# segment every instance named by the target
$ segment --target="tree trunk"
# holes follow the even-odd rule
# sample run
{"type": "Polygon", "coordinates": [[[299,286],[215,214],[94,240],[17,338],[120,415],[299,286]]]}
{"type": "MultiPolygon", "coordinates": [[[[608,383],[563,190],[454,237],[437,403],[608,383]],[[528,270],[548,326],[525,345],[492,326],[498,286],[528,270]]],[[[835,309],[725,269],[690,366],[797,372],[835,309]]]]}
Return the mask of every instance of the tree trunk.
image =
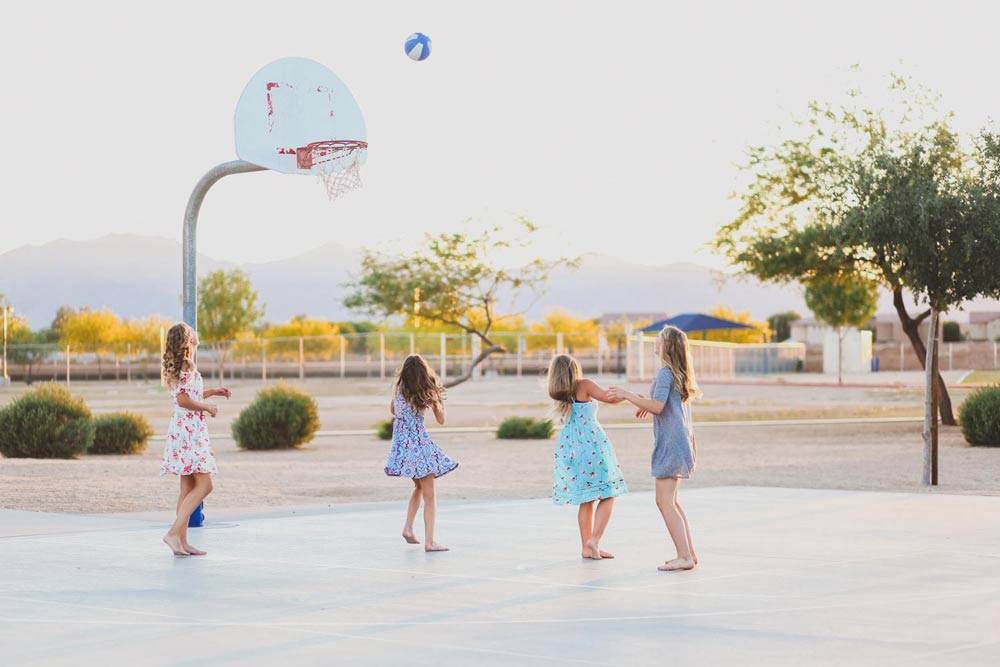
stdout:
{"type": "Polygon", "coordinates": [[[930,316],[930,326],[926,354],[925,372],[924,423],[922,432],[924,444],[923,469],[923,484],[928,485],[937,485],[937,425],[936,384],[935,380],[936,372],[937,335],[938,313],[937,309],[932,306],[930,316]]]}
{"type": "MultiPolygon", "coordinates": [[[[901,288],[893,288],[893,303],[904,332],[911,343],[912,348],[920,361],[922,369],[927,369],[927,357],[926,348],[919,334],[919,325],[929,313],[923,314],[915,319],[910,317],[906,309],[901,288]]],[[[937,392],[941,422],[951,427],[956,425],[949,394],[943,379],[938,371],[936,375],[937,392]]]]}
{"type": "Polygon", "coordinates": [[[443,386],[446,388],[451,388],[467,381],[470,379],[476,366],[483,362],[488,356],[496,352],[501,352],[505,350],[504,346],[496,345],[491,345],[479,354],[472,362],[467,370],[462,376],[446,381],[443,386]]]}
{"type": "Polygon", "coordinates": [[[842,385],[842,372],[843,362],[842,358],[843,350],[843,326],[838,326],[837,330],[838,340],[838,385],[842,385]]]}

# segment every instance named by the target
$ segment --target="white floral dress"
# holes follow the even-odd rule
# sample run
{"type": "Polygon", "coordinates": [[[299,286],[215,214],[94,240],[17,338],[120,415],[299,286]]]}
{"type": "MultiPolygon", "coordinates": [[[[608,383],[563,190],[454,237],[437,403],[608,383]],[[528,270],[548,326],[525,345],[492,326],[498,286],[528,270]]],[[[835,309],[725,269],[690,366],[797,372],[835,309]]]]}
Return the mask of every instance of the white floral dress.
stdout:
{"type": "Polygon", "coordinates": [[[205,413],[184,409],[177,405],[177,398],[183,392],[195,401],[203,401],[203,380],[199,371],[181,371],[178,383],[172,390],[175,406],[175,410],[168,429],[160,475],[168,474],[185,475],[196,473],[217,473],[217,463],[210,442],[205,413]]]}

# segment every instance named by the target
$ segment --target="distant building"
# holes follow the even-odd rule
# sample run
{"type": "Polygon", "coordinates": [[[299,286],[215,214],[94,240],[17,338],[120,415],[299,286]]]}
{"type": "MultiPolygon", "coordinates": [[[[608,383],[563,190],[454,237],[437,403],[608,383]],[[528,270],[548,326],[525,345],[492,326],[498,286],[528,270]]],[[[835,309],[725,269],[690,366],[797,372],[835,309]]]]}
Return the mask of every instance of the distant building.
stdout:
{"type": "Polygon", "coordinates": [[[968,340],[979,341],[995,341],[1000,335],[1000,312],[994,311],[989,312],[969,312],[969,322],[965,333],[968,340]]]}
{"type": "Polygon", "coordinates": [[[634,328],[640,325],[644,326],[669,317],[669,314],[662,312],[626,312],[606,313],[601,315],[599,319],[599,325],[605,328],[615,326],[619,326],[632,325],[634,328]]]}
{"type": "Polygon", "coordinates": [[[807,345],[823,345],[827,333],[833,328],[812,318],[801,318],[790,323],[790,340],[786,342],[794,342],[803,343],[807,345]]]}

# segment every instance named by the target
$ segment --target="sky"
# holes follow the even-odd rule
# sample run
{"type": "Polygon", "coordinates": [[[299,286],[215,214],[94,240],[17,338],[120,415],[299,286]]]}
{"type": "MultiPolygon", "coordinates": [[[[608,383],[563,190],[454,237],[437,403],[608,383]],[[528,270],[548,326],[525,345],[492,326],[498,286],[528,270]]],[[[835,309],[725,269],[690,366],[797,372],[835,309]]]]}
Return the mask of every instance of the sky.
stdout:
{"type": "Polygon", "coordinates": [[[704,247],[718,226],[733,217],[740,164],[749,145],[774,142],[780,124],[801,111],[810,99],[837,99],[850,84],[862,83],[877,104],[888,72],[905,73],[940,93],[962,129],[978,129],[1000,108],[1000,87],[995,86],[994,30],[1000,9],[985,2],[717,2],[713,3],[534,1],[284,2],[157,2],[158,12],[136,2],[19,3],[7,9],[0,44],[4,75],[0,136],[3,146],[0,252],[62,238],[87,239],[120,232],[180,238],[184,208],[193,184],[212,166],[235,158],[232,117],[242,88],[260,66],[290,55],[313,58],[333,69],[351,89],[365,116],[370,147],[361,190],[330,203],[315,178],[269,172],[228,177],[211,190],[200,213],[199,250],[216,258],[245,263],[285,258],[331,241],[352,247],[413,248],[423,233],[454,230],[470,217],[500,224],[522,215],[542,226],[536,253],[551,257],[599,250],[643,265],[690,261],[722,269],[724,262],[704,247]],[[433,55],[419,64],[403,54],[403,40],[417,30],[433,39],[433,55]]]}

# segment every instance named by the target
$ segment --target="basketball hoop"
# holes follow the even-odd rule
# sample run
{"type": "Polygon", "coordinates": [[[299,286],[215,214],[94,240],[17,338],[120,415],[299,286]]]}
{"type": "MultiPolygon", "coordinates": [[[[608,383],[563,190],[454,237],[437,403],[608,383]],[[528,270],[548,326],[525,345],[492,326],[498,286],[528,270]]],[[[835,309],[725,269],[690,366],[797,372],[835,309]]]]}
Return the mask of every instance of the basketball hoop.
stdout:
{"type": "Polygon", "coordinates": [[[368,142],[353,140],[317,141],[296,149],[296,160],[298,169],[314,171],[323,183],[330,200],[335,200],[352,190],[361,187],[360,170],[363,152],[367,150],[368,142]]]}

